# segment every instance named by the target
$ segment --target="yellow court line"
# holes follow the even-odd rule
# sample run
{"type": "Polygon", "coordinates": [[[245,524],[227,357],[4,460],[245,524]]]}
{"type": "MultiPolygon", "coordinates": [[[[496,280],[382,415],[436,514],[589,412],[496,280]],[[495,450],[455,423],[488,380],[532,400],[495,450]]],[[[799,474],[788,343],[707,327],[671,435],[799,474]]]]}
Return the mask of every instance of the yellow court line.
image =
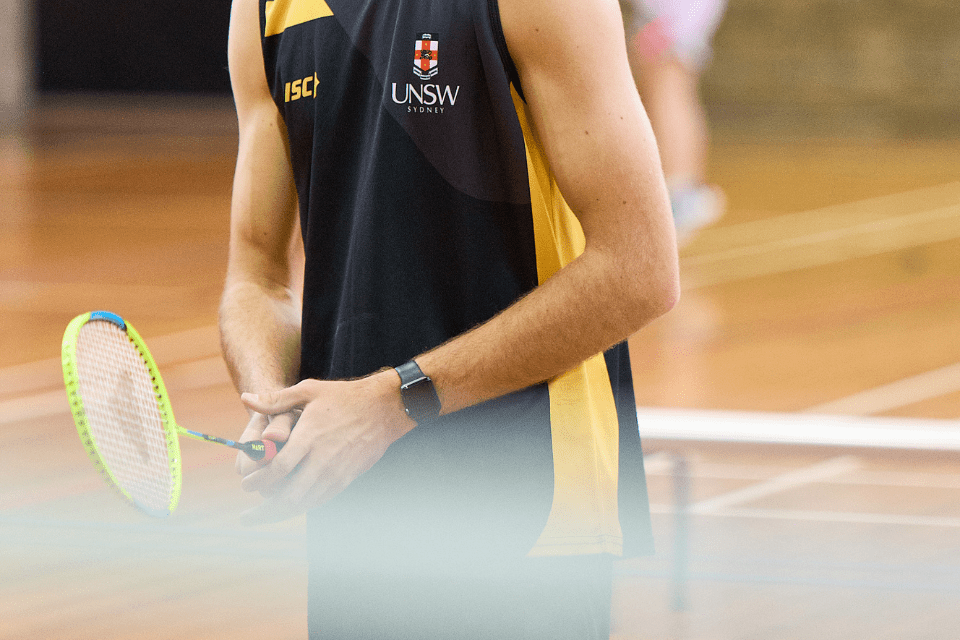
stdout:
{"type": "Polygon", "coordinates": [[[706,230],[697,245],[702,252],[681,258],[681,271],[684,289],[689,290],[762,276],[804,269],[931,243],[960,238],[960,181],[935,187],[714,229],[706,230]]]}

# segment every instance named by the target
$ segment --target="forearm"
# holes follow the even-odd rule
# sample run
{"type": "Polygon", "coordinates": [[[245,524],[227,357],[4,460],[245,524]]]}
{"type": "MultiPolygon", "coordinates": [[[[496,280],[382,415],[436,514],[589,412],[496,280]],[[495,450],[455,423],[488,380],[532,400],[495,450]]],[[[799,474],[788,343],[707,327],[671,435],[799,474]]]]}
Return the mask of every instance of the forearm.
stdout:
{"type": "Polygon", "coordinates": [[[299,371],[300,330],[300,306],[299,275],[293,274],[302,267],[302,251],[299,245],[293,250],[292,238],[296,230],[297,197],[294,188],[284,127],[276,108],[267,97],[252,105],[240,110],[240,140],[232,199],[230,252],[225,285],[220,308],[220,328],[223,353],[235,385],[240,392],[261,392],[279,389],[296,382],[299,371]]]}
{"type": "Polygon", "coordinates": [[[588,250],[580,257],[515,304],[483,325],[417,358],[424,372],[433,379],[441,400],[442,412],[447,413],[545,381],[564,373],[621,341],[672,307],[678,297],[678,290],[670,277],[651,276],[646,282],[635,283],[614,254],[588,250]]]}
{"type": "Polygon", "coordinates": [[[589,71],[557,75],[553,68],[519,66],[525,85],[533,137],[543,147],[557,184],[582,229],[585,243],[583,253],[543,282],[521,300],[485,324],[417,359],[425,373],[433,378],[446,413],[557,377],[630,336],[673,307],[679,297],[678,258],[669,202],[654,138],[623,61],[618,69],[621,83],[593,87],[594,74],[589,71]],[[580,101],[566,100],[570,78],[578,78],[586,88],[580,101]]]}
{"type": "Polygon", "coordinates": [[[298,296],[288,288],[269,289],[250,281],[228,281],[221,300],[219,321],[223,354],[235,386],[241,392],[261,392],[275,390],[294,384],[298,377],[300,353],[300,313],[298,296]]]}

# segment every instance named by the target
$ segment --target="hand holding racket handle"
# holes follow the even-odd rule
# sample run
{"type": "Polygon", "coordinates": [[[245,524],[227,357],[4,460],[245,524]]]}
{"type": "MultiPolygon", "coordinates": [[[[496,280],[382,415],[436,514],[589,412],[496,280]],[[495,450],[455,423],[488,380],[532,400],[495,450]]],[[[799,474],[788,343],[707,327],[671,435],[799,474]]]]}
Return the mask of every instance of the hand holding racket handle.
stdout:
{"type": "Polygon", "coordinates": [[[245,452],[251,459],[259,461],[267,462],[273,458],[283,447],[284,443],[266,439],[247,442],[239,442],[210,435],[187,429],[183,429],[185,433],[200,439],[211,442],[222,444],[245,452]]]}

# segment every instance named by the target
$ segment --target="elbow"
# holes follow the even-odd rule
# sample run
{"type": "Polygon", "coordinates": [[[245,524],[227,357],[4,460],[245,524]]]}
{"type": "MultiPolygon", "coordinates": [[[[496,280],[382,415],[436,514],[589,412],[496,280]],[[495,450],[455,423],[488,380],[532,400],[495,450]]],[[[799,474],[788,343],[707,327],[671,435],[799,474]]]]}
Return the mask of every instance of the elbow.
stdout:
{"type": "Polygon", "coordinates": [[[600,315],[598,320],[616,341],[625,339],[656,319],[672,310],[679,302],[681,290],[678,259],[675,250],[653,251],[618,251],[614,252],[592,251],[588,249],[580,259],[586,258],[591,264],[598,260],[603,263],[599,279],[589,279],[588,289],[580,291],[582,302],[587,300],[604,303],[607,312],[600,315]]]}
{"type": "Polygon", "coordinates": [[[681,290],[677,263],[673,262],[665,265],[660,265],[655,269],[648,268],[634,271],[634,277],[630,278],[631,285],[625,288],[628,292],[624,299],[628,301],[631,330],[636,331],[672,310],[680,300],[681,290]]]}
{"type": "Polygon", "coordinates": [[[651,278],[652,282],[647,285],[642,307],[646,310],[644,324],[666,314],[678,304],[681,292],[679,278],[675,270],[673,273],[651,278]]]}
{"type": "Polygon", "coordinates": [[[646,317],[644,323],[649,322],[671,311],[679,302],[681,294],[680,272],[676,241],[672,234],[667,234],[658,242],[651,242],[645,247],[646,251],[636,253],[638,261],[634,263],[635,275],[633,280],[638,286],[637,294],[646,317]]]}
{"type": "Polygon", "coordinates": [[[673,277],[666,282],[659,288],[655,298],[655,306],[654,304],[655,317],[659,317],[671,311],[679,302],[681,293],[680,283],[678,277],[673,277]]]}
{"type": "Polygon", "coordinates": [[[671,260],[669,272],[664,278],[660,288],[660,293],[659,295],[661,306],[660,316],[670,311],[679,303],[681,295],[681,286],[679,274],[679,265],[677,259],[671,260]]]}

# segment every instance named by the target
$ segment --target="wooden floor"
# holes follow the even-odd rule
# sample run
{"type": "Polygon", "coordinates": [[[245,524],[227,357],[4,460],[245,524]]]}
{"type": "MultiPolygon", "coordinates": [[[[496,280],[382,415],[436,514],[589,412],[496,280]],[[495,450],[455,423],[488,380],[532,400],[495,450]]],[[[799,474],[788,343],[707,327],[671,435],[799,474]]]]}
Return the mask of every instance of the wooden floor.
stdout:
{"type": "MultiPolygon", "coordinates": [[[[229,106],[201,102],[159,106],[99,104],[48,106],[24,135],[0,141],[0,638],[21,638],[305,638],[305,570],[302,520],[252,530],[240,527],[237,514],[257,499],[239,491],[230,453],[204,443],[183,441],[185,488],[178,512],[166,521],[150,520],[118,503],[91,468],[75,434],[60,379],[59,344],[68,320],[85,310],[110,309],[132,321],[156,354],[181,424],[226,436],[239,434],[244,418],[220,359],[214,320],[224,270],[235,131],[229,106]]],[[[677,309],[631,339],[638,404],[650,407],[820,415],[824,413],[950,420],[960,416],[960,142],[752,141],[729,135],[715,141],[711,177],[728,192],[729,212],[682,251],[683,298],[677,309]]],[[[960,456],[816,447],[700,444],[648,440],[645,447],[659,554],[618,564],[613,633],[620,639],[954,639],[960,621],[960,456]],[[689,509],[678,513],[676,472],[680,461],[688,465],[689,509]]]]}

